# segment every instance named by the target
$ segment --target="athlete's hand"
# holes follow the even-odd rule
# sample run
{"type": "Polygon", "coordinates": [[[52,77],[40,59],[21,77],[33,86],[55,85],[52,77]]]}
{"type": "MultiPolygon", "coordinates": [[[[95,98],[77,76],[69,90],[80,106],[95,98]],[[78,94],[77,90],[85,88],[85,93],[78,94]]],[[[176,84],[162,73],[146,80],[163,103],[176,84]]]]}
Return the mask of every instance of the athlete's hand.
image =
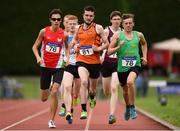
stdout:
{"type": "Polygon", "coordinates": [[[44,61],[40,58],[37,59],[37,64],[42,64],[43,62],[44,61]]]}
{"type": "Polygon", "coordinates": [[[79,45],[76,45],[73,47],[76,53],[79,53],[79,47],[80,49],[79,45]]]}
{"type": "Polygon", "coordinates": [[[101,51],[100,47],[98,47],[94,45],[92,45],[92,47],[93,51],[97,52],[101,51]]]}
{"type": "Polygon", "coordinates": [[[104,57],[100,56],[100,60],[101,64],[103,63],[104,59],[104,57]]]}
{"type": "Polygon", "coordinates": [[[143,57],[141,58],[142,62],[143,65],[147,65],[147,59],[143,57]]]}

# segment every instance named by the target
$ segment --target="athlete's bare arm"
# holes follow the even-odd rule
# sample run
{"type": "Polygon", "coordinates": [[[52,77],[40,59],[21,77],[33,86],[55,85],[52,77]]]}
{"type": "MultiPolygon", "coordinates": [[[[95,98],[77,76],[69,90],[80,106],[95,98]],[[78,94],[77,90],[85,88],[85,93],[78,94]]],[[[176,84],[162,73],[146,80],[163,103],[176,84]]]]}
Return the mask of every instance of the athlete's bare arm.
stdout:
{"type": "Polygon", "coordinates": [[[34,54],[36,58],[38,64],[41,64],[42,62],[42,60],[39,54],[39,53],[38,49],[42,42],[44,37],[44,33],[45,31],[43,28],[39,33],[39,34],[32,48],[34,54]]]}
{"type": "Polygon", "coordinates": [[[94,46],[93,45],[93,50],[99,52],[107,48],[109,44],[107,37],[105,34],[104,30],[102,26],[97,24],[96,26],[96,30],[99,35],[100,35],[102,42],[103,43],[105,43],[98,47],[94,46]]]}
{"type": "MultiPolygon", "coordinates": [[[[103,51],[100,57],[101,63],[104,61],[105,54],[107,50],[108,49],[104,50],[103,51]]],[[[109,33],[109,29],[107,28],[105,28],[104,31],[105,36],[108,38],[109,33]]],[[[102,44],[104,44],[103,42],[102,44]]]]}
{"type": "MultiPolygon", "coordinates": [[[[69,61],[69,47],[70,49],[68,42],[68,33],[66,32],[64,32],[64,37],[65,51],[65,55],[67,59],[67,62],[69,61]]],[[[69,63],[67,63],[67,64],[68,64],[69,63]]]]}
{"type": "Polygon", "coordinates": [[[143,56],[141,59],[142,59],[142,64],[145,65],[147,64],[147,43],[144,36],[141,32],[138,32],[139,37],[141,46],[141,48],[143,56]]]}
{"type": "Polygon", "coordinates": [[[120,33],[118,32],[114,34],[112,38],[112,40],[108,48],[108,50],[107,54],[110,55],[118,51],[118,49],[119,49],[123,46],[124,42],[125,41],[121,41],[121,42],[117,47],[116,45],[118,44],[118,40],[120,35],[120,33]]]}

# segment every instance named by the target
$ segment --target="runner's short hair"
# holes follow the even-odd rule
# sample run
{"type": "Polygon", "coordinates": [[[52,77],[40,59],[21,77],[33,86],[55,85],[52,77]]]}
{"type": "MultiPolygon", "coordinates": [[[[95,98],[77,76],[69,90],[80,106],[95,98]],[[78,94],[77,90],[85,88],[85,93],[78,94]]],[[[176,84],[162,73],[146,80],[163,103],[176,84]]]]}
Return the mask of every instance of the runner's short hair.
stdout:
{"type": "Polygon", "coordinates": [[[123,14],[122,16],[122,20],[129,19],[127,18],[132,18],[134,21],[134,14],[128,13],[127,14],[123,14]]]}
{"type": "Polygon", "coordinates": [[[58,14],[62,17],[63,14],[61,10],[59,9],[55,9],[51,10],[51,12],[49,14],[49,18],[51,18],[53,14],[58,14]]]}
{"type": "Polygon", "coordinates": [[[85,7],[84,8],[84,12],[87,11],[95,12],[95,10],[94,6],[89,5],[85,7]]]}
{"type": "Polygon", "coordinates": [[[78,17],[74,15],[69,15],[68,18],[68,20],[78,20],[78,17]]]}
{"type": "Polygon", "coordinates": [[[122,14],[120,11],[112,11],[110,15],[110,19],[111,19],[115,16],[120,16],[121,18],[122,14]]]}

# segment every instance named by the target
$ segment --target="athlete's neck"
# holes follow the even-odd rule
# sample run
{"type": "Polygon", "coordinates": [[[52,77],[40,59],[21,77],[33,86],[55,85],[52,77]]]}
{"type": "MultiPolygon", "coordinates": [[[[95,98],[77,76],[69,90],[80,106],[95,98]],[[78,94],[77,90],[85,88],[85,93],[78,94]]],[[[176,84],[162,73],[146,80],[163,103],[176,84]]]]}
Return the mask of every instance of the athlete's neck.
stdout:
{"type": "Polygon", "coordinates": [[[115,26],[110,26],[110,27],[114,32],[118,31],[120,27],[118,26],[119,27],[115,26]]]}
{"type": "Polygon", "coordinates": [[[83,27],[84,29],[88,29],[93,23],[92,21],[90,24],[84,22],[83,27]]]}
{"type": "Polygon", "coordinates": [[[51,26],[50,28],[52,32],[56,32],[59,31],[60,27],[56,26],[51,26]]]}
{"type": "Polygon", "coordinates": [[[132,31],[124,31],[125,34],[130,35],[132,34],[132,31]]]}
{"type": "Polygon", "coordinates": [[[69,31],[69,35],[74,35],[75,33],[75,31],[69,31]]]}
{"type": "Polygon", "coordinates": [[[133,34],[132,31],[124,31],[124,34],[128,40],[131,40],[133,38],[133,34]]]}

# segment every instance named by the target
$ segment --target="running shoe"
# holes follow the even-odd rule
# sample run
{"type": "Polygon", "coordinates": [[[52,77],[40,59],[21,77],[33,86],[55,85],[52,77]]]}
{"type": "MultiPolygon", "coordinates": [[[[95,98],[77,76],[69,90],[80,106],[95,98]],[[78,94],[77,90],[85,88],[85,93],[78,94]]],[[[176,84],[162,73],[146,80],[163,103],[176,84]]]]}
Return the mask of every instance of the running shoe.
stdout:
{"type": "Polygon", "coordinates": [[[109,118],[109,124],[112,124],[116,122],[116,119],[114,115],[110,115],[109,118]]]}
{"type": "Polygon", "coordinates": [[[68,123],[68,124],[72,124],[73,118],[71,113],[69,111],[66,115],[66,119],[68,123]]]}
{"type": "Polygon", "coordinates": [[[59,113],[58,112],[59,116],[60,116],[64,117],[66,112],[66,109],[63,107],[61,107],[59,113]]]}
{"type": "Polygon", "coordinates": [[[56,127],[53,121],[51,119],[48,123],[48,127],[51,128],[56,128],[56,127]]]}
{"type": "Polygon", "coordinates": [[[126,110],[124,114],[124,118],[127,122],[130,118],[130,108],[126,108],[126,110]]]}
{"type": "Polygon", "coordinates": [[[80,119],[87,119],[87,111],[81,111],[81,114],[80,119]]]}
{"type": "Polygon", "coordinates": [[[93,108],[95,107],[96,103],[96,99],[95,98],[93,99],[90,98],[90,107],[93,108]]]}
{"type": "Polygon", "coordinates": [[[137,117],[137,113],[135,108],[133,107],[131,108],[130,109],[130,118],[132,119],[136,119],[137,117]]]}

